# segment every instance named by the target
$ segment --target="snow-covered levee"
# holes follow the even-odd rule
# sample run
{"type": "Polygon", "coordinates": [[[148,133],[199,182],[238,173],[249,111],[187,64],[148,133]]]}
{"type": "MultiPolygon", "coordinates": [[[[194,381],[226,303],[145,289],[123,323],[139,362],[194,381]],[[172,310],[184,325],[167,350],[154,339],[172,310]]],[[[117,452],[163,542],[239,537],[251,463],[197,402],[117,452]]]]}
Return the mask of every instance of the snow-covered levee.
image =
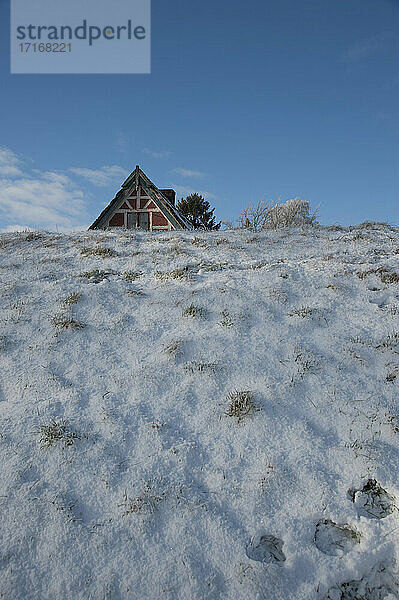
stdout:
{"type": "Polygon", "coordinates": [[[1,320],[0,339],[0,598],[7,600],[227,600],[392,599],[398,597],[399,539],[399,387],[399,232],[390,226],[368,224],[348,229],[314,227],[251,233],[246,231],[141,233],[97,232],[63,235],[30,232],[0,235],[1,320]]]}

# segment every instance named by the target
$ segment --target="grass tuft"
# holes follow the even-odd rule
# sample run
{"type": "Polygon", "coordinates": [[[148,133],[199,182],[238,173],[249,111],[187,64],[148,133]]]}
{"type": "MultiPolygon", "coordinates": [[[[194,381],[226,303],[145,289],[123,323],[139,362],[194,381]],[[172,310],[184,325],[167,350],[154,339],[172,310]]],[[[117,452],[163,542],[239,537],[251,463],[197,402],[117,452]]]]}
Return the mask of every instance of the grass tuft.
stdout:
{"type": "Polygon", "coordinates": [[[126,270],[123,274],[123,278],[126,282],[131,283],[133,282],[140,277],[141,273],[136,272],[131,270],[127,271],[126,270]]]}
{"type": "Polygon", "coordinates": [[[381,267],[376,269],[372,269],[358,273],[358,277],[361,279],[367,278],[366,277],[371,274],[375,274],[378,275],[381,281],[386,284],[395,283],[399,283],[399,273],[393,272],[384,267],[381,267]]]}
{"type": "Polygon", "coordinates": [[[127,291],[126,289],[126,293],[132,296],[141,297],[142,297],[146,295],[143,291],[135,289],[128,289],[127,291]]]}
{"type": "Polygon", "coordinates": [[[24,241],[34,241],[43,240],[46,236],[39,232],[28,232],[23,238],[24,241]]]}
{"type": "Polygon", "coordinates": [[[61,422],[53,421],[48,425],[43,425],[38,428],[38,432],[40,436],[39,442],[42,448],[47,448],[61,443],[64,447],[71,446],[77,439],[81,439],[79,435],[68,428],[65,420],[59,421],[61,422]]]}
{"type": "Polygon", "coordinates": [[[80,274],[79,277],[85,278],[89,280],[94,283],[99,283],[104,280],[108,280],[109,276],[113,274],[115,274],[111,271],[103,271],[96,269],[94,269],[94,270],[86,272],[80,274]]]}
{"type": "Polygon", "coordinates": [[[257,412],[261,409],[254,403],[254,393],[248,390],[244,391],[235,390],[228,395],[229,405],[226,416],[236,417],[238,423],[240,423],[246,418],[252,417],[257,412]]]}
{"type": "Polygon", "coordinates": [[[168,272],[164,272],[156,271],[155,275],[156,279],[163,281],[172,280],[170,279],[178,280],[182,280],[189,279],[190,277],[188,266],[183,268],[179,268],[172,270],[168,272]]]}
{"type": "Polygon", "coordinates": [[[218,365],[217,363],[204,362],[198,361],[193,361],[185,365],[185,370],[186,370],[192,373],[198,372],[203,373],[215,373],[217,369],[218,365]]]}
{"type": "Polygon", "coordinates": [[[102,247],[92,248],[84,247],[81,251],[81,255],[85,257],[98,257],[107,258],[116,256],[115,252],[111,249],[106,247],[102,247]]]}
{"type": "Polygon", "coordinates": [[[223,310],[221,313],[222,320],[220,321],[220,325],[226,327],[230,327],[234,325],[234,322],[232,318],[227,310],[223,310]]]}
{"type": "Polygon", "coordinates": [[[175,358],[181,357],[183,353],[182,350],[182,346],[183,342],[180,340],[173,340],[167,345],[163,348],[163,352],[166,354],[175,358]]]}
{"type": "Polygon", "coordinates": [[[191,244],[196,246],[199,247],[207,248],[208,246],[208,244],[206,240],[202,238],[196,236],[191,240],[191,244]]]}
{"type": "Polygon", "coordinates": [[[394,332],[390,334],[384,339],[376,346],[377,349],[381,348],[394,349],[399,343],[399,334],[398,332],[394,332]]]}
{"type": "Polygon", "coordinates": [[[72,293],[68,296],[67,296],[63,302],[63,305],[66,306],[70,306],[76,304],[79,300],[81,296],[81,294],[79,293],[72,293]]]}
{"type": "Polygon", "coordinates": [[[194,318],[198,317],[202,319],[205,315],[205,311],[203,308],[196,306],[193,304],[182,310],[182,316],[188,316],[194,318]]]}
{"type": "Polygon", "coordinates": [[[0,351],[2,351],[6,350],[8,344],[8,340],[7,336],[3,335],[0,335],[0,351]]]}
{"type": "Polygon", "coordinates": [[[291,316],[298,316],[302,318],[304,318],[308,317],[312,315],[314,311],[311,307],[302,305],[304,306],[302,306],[294,310],[288,315],[291,316]]]}
{"type": "Polygon", "coordinates": [[[117,506],[124,508],[123,516],[128,516],[132,514],[145,512],[152,513],[156,510],[157,505],[165,499],[166,494],[166,490],[160,489],[161,490],[155,489],[152,480],[144,483],[143,487],[140,494],[137,497],[133,498],[128,497],[126,490],[125,492],[123,502],[117,506]]]}
{"type": "Polygon", "coordinates": [[[82,329],[86,326],[72,318],[61,315],[55,315],[52,319],[52,324],[60,330],[66,330],[70,329],[75,330],[82,329]]]}

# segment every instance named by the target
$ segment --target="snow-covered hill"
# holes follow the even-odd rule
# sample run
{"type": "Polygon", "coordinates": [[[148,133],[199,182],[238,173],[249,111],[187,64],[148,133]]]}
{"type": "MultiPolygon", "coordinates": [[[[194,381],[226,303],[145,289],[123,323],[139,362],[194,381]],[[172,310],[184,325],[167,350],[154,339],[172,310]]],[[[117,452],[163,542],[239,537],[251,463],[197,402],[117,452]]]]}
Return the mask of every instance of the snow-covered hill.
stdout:
{"type": "Polygon", "coordinates": [[[32,233],[7,234],[0,236],[1,317],[0,350],[0,598],[7,600],[216,600],[382,599],[398,597],[399,505],[398,467],[399,463],[399,232],[387,226],[347,228],[313,228],[288,231],[144,234],[95,232],[67,235],[32,233]]]}

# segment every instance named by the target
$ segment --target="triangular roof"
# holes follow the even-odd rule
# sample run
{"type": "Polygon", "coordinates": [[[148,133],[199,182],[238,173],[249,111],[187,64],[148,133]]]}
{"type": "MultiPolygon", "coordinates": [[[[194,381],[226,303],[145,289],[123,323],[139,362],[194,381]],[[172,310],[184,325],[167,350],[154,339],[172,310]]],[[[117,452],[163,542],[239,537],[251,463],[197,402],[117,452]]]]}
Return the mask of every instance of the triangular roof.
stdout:
{"type": "Polygon", "coordinates": [[[118,206],[122,200],[126,199],[141,185],[147,194],[172,225],[177,229],[192,229],[192,225],[177,209],[168,199],[164,193],[154,185],[137,164],[136,168],[123,183],[120,190],[109,204],[89,228],[90,229],[101,229],[107,221],[109,217],[118,206]]]}

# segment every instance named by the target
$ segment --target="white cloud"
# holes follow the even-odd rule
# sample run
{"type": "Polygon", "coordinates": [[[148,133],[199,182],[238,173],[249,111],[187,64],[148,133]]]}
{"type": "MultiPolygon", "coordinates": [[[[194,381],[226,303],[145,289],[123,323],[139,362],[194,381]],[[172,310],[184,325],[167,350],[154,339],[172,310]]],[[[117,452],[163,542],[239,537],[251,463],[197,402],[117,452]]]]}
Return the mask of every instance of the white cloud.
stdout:
{"type": "Polygon", "coordinates": [[[8,148],[0,147],[0,214],[3,225],[3,231],[32,230],[43,228],[64,230],[68,230],[81,226],[82,222],[89,221],[84,200],[87,195],[81,190],[67,174],[57,171],[42,171],[30,168],[28,163],[8,148]]]}
{"type": "Polygon", "coordinates": [[[122,153],[126,153],[129,143],[129,139],[125,133],[123,132],[119,132],[116,137],[115,146],[115,147],[118,151],[122,153]]]}
{"type": "Polygon", "coordinates": [[[397,37],[393,32],[381,32],[361,41],[354,43],[348,50],[347,55],[350,60],[357,60],[366,59],[371,57],[390,48],[391,44],[397,37]]]}
{"type": "Polygon", "coordinates": [[[42,178],[54,183],[58,183],[64,185],[71,185],[72,183],[71,179],[66,175],[62,173],[58,172],[43,172],[41,175],[42,178]]]}
{"type": "Polygon", "coordinates": [[[24,223],[23,227],[31,226],[44,228],[48,227],[53,228],[57,226],[61,229],[69,229],[81,223],[83,218],[87,218],[83,200],[84,194],[72,184],[66,184],[61,181],[49,181],[47,176],[39,178],[23,178],[15,180],[0,179],[0,210],[8,221],[16,221],[24,223]]]}
{"type": "Polygon", "coordinates": [[[23,174],[20,168],[22,162],[20,158],[12,151],[6,147],[0,147],[0,176],[7,177],[13,177],[20,176],[23,174]]]}
{"type": "Polygon", "coordinates": [[[5,227],[0,230],[3,233],[18,232],[33,231],[31,232],[36,231],[36,230],[30,227],[17,224],[13,225],[9,225],[5,227]]]}
{"type": "Polygon", "coordinates": [[[206,174],[202,172],[194,170],[190,170],[182,168],[174,168],[173,172],[182,176],[183,177],[196,178],[200,178],[205,177],[206,174]]]}
{"type": "Polygon", "coordinates": [[[153,151],[147,148],[144,148],[143,152],[153,158],[160,159],[166,159],[171,157],[173,153],[170,151],[153,151]]]}
{"type": "Polygon", "coordinates": [[[93,185],[100,187],[105,187],[117,180],[125,179],[130,173],[118,165],[113,165],[111,166],[103,166],[99,169],[79,168],[70,168],[69,171],[76,175],[85,179],[93,185]]]}
{"type": "Polygon", "coordinates": [[[176,191],[176,196],[178,200],[181,197],[185,197],[191,194],[196,193],[201,195],[207,200],[212,200],[216,199],[216,195],[210,192],[187,186],[181,186],[176,184],[172,184],[169,186],[176,191]]]}

